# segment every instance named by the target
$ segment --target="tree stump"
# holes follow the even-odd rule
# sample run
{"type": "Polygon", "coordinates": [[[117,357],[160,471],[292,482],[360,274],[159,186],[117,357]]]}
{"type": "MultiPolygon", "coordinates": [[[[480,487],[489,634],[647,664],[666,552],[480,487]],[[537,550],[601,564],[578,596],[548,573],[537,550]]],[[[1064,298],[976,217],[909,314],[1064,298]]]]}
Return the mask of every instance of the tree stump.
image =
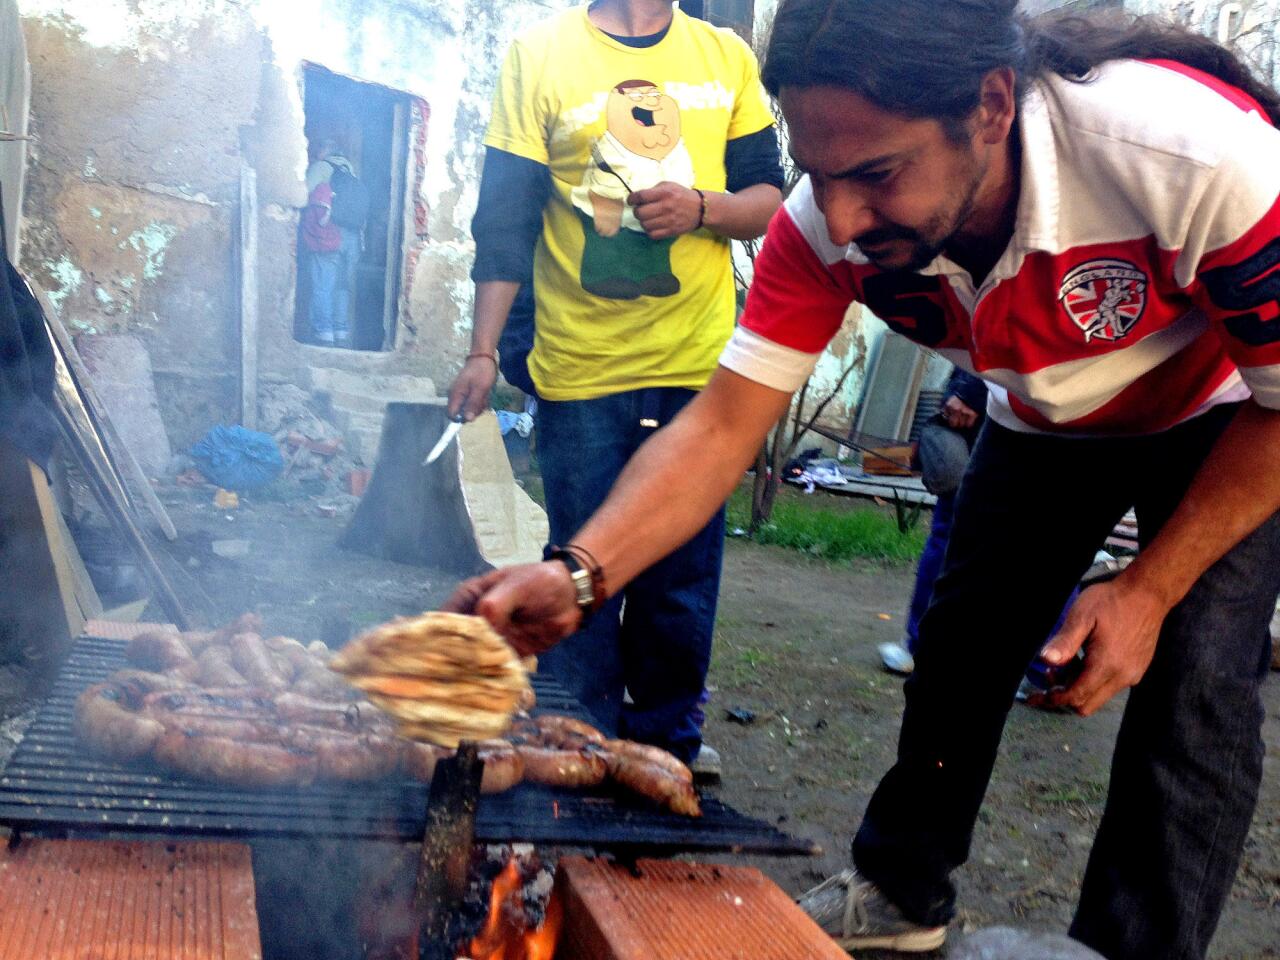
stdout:
{"type": "Polygon", "coordinates": [[[397,562],[434,567],[464,578],[491,568],[481,555],[462,488],[458,442],[453,442],[432,465],[422,462],[450,422],[444,404],[391,403],[387,406],[376,463],[369,485],[348,527],[339,542],[342,547],[397,562]]]}

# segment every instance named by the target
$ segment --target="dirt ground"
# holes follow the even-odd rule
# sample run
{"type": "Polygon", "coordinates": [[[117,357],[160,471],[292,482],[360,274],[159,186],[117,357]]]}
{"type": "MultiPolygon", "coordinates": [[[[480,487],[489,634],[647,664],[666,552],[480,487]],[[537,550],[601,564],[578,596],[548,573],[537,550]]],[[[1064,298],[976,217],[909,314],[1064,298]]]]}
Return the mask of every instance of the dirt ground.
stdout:
{"type": "MultiPolygon", "coordinates": [[[[825,852],[820,858],[749,859],[794,894],[847,863],[847,844],[876,781],[891,766],[902,702],[901,681],[880,670],[875,644],[898,638],[913,574],[909,567],[834,568],[785,550],[733,540],[728,544],[711,686],[707,740],[720,750],[724,761],[723,799],[743,812],[778,823],[781,829],[819,841],[825,852]],[[756,718],[746,727],[725,719],[728,708],[751,710],[756,718]]],[[[181,570],[177,585],[198,618],[211,624],[250,609],[260,612],[269,630],[338,644],[353,632],[394,615],[429,609],[447,596],[455,581],[438,573],[341,552],[333,545],[345,521],[320,515],[312,499],[258,504],[249,497],[236,512],[215,511],[203,490],[172,488],[165,495],[184,538],[174,548],[181,570]],[[230,561],[209,549],[214,540],[247,540],[248,554],[230,561]]],[[[1089,847],[1105,799],[1110,751],[1123,704],[1114,703],[1089,720],[1014,707],[968,864],[957,877],[961,890],[960,928],[1004,924],[1061,932],[1069,923],[1089,847]]],[[[1267,686],[1267,761],[1262,796],[1239,875],[1211,954],[1217,960],[1280,958],[1280,673],[1267,686]]]]}

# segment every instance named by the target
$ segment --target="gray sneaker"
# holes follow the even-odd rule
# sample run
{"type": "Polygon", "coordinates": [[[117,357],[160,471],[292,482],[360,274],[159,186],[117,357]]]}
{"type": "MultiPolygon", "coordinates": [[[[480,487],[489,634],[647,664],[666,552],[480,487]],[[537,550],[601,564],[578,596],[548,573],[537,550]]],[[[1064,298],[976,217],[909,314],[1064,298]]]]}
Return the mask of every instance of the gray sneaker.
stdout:
{"type": "Polygon", "coordinates": [[[716,785],[721,782],[722,764],[718,751],[704,743],[700,747],[699,752],[689,766],[695,783],[702,785],[716,785]]]}
{"type": "Polygon", "coordinates": [[[946,926],[927,927],[911,922],[889,901],[874,884],[860,877],[855,870],[847,869],[823,882],[798,898],[797,903],[814,921],[844,949],[884,949],[902,952],[927,952],[941,947],[946,937],[946,926]]]}

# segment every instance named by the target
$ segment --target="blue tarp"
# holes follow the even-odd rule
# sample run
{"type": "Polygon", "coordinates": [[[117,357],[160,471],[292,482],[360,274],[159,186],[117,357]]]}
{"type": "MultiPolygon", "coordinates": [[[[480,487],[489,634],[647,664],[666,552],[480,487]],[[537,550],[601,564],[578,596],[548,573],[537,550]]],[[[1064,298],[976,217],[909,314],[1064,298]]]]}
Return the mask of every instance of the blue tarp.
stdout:
{"type": "Polygon", "coordinates": [[[283,459],[273,438],[269,435],[239,426],[218,425],[212,428],[203,439],[192,447],[190,453],[202,474],[213,483],[228,490],[247,491],[262,487],[279,475],[283,468],[283,459]]]}

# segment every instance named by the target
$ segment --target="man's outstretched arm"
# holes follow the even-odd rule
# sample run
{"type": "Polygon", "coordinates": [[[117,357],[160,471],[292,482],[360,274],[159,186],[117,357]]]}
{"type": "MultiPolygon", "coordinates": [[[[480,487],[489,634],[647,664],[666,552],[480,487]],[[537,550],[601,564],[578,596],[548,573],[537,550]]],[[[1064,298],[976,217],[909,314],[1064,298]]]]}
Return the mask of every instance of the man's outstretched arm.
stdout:
{"type": "MultiPolygon", "coordinates": [[[[628,464],[606,501],[572,540],[595,557],[604,569],[607,588],[611,595],[649,566],[689,540],[724,503],[757,453],[766,435],[790,405],[791,395],[755,382],[721,367],[703,390],[676,418],[642,446],[628,464]]],[[[504,568],[461,584],[445,608],[484,616],[524,654],[545,650],[578,627],[579,614],[567,568],[557,561],[504,568]]]]}

